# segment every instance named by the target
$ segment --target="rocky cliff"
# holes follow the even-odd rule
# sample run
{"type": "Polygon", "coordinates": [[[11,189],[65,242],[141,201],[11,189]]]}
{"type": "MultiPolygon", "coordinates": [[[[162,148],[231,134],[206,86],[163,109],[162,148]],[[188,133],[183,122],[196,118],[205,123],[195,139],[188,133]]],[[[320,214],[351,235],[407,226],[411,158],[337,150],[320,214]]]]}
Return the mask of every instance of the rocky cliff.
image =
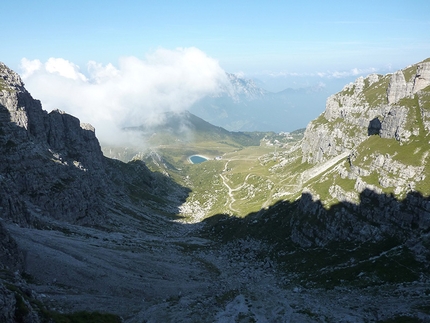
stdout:
{"type": "Polygon", "coordinates": [[[43,216],[87,225],[108,223],[107,210],[117,199],[128,199],[136,191],[145,191],[151,194],[171,188],[172,194],[166,194],[167,199],[185,195],[185,191],[180,191],[179,186],[163,185],[161,181],[156,181],[154,175],[141,163],[136,162],[123,165],[104,157],[92,126],[81,122],[76,118],[58,110],[48,113],[42,109],[40,101],[33,99],[27,91],[18,75],[0,63],[0,206],[3,218],[11,219],[20,224],[34,225],[35,221],[43,216]],[[126,174],[120,170],[127,169],[126,174]]]}
{"type": "Polygon", "coordinates": [[[394,138],[401,142],[407,141],[411,135],[419,135],[418,126],[414,123],[420,121],[425,125],[425,129],[428,133],[428,111],[427,106],[428,90],[424,90],[430,85],[430,60],[426,60],[400,71],[385,76],[373,74],[365,78],[361,77],[354,82],[345,86],[342,91],[329,97],[326,104],[326,110],[315,120],[308,124],[302,146],[304,162],[315,163],[324,161],[343,152],[352,150],[365,140],[371,135],[377,134],[384,138],[394,138]],[[417,115],[415,108],[420,110],[417,115]],[[417,104],[411,103],[415,99],[417,104]]]}
{"type": "MultiPolygon", "coordinates": [[[[32,252],[23,252],[15,238],[6,227],[12,225],[22,229],[26,227],[47,230],[55,229],[69,231],[63,226],[74,225],[81,227],[96,227],[106,231],[117,230],[122,226],[131,221],[148,224],[148,213],[157,218],[164,212],[175,213],[178,206],[187,194],[187,190],[161,175],[151,173],[143,162],[135,161],[124,163],[104,157],[92,126],[81,122],[77,118],[57,109],[49,113],[43,110],[41,102],[32,98],[19,76],[0,62],[0,322],[33,322],[48,321],[49,313],[43,305],[41,296],[32,289],[24,278],[32,252]]],[[[48,267],[56,268],[59,264],[51,258],[43,264],[46,268],[37,272],[44,272],[48,267]]],[[[39,261],[34,262],[39,266],[39,261]]]]}
{"type": "Polygon", "coordinates": [[[103,156],[93,129],[80,123],[78,119],[58,110],[48,113],[42,109],[40,102],[32,98],[25,88],[18,75],[3,65],[0,65],[1,90],[0,94],[1,164],[0,169],[2,185],[0,197],[3,217],[22,223],[32,223],[34,214],[43,214],[52,217],[90,223],[103,214],[104,207],[96,193],[101,189],[107,189],[100,172],[103,168],[103,156]]]}
{"type": "Polygon", "coordinates": [[[430,108],[430,60],[426,60],[400,71],[383,76],[373,74],[365,78],[360,78],[348,85],[340,92],[328,98],[325,112],[308,125],[301,147],[303,152],[302,162],[312,164],[326,162],[343,153],[346,157],[331,171],[337,178],[332,177],[323,181],[320,177],[319,184],[325,183],[326,191],[319,194],[334,202],[341,201],[358,202],[359,194],[367,189],[380,193],[394,194],[396,197],[403,198],[410,192],[417,191],[424,195],[428,195],[430,191],[426,183],[429,175],[428,161],[429,151],[427,145],[429,140],[430,108]]]}
{"type": "Polygon", "coordinates": [[[430,141],[429,115],[430,107],[430,59],[385,76],[373,74],[365,78],[360,77],[353,83],[349,84],[340,92],[331,96],[327,100],[326,110],[315,120],[309,123],[302,142],[302,162],[310,168],[302,177],[303,192],[298,204],[297,211],[291,220],[291,240],[304,246],[318,245],[323,246],[338,241],[353,241],[357,243],[384,241],[388,236],[404,242],[411,239],[425,245],[428,238],[425,233],[430,229],[430,188],[427,181],[430,175],[428,142],[430,141]],[[322,163],[329,165],[321,172],[315,173],[313,177],[308,175],[322,163]]]}

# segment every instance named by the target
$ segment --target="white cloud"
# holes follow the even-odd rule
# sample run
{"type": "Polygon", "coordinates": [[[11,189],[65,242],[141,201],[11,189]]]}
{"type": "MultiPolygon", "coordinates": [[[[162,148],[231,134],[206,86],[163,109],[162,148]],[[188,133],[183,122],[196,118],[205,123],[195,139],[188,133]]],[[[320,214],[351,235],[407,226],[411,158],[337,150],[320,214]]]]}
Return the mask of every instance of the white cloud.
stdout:
{"type": "Polygon", "coordinates": [[[26,58],[23,58],[21,61],[21,66],[23,70],[22,77],[23,79],[27,78],[36,71],[40,69],[42,66],[42,62],[41,64],[40,60],[30,60],[26,58]]]}
{"type": "Polygon", "coordinates": [[[119,70],[118,70],[110,63],[105,66],[104,66],[100,63],[98,63],[94,61],[90,61],[87,65],[88,71],[90,75],[92,80],[97,83],[102,83],[103,81],[107,81],[107,80],[118,76],[119,74],[119,70]]]}
{"type": "Polygon", "coordinates": [[[92,61],[87,64],[87,76],[81,73],[78,66],[62,58],[51,58],[43,65],[38,60],[30,61],[26,59],[21,60],[22,75],[28,90],[36,98],[41,100],[44,108],[49,111],[58,108],[78,117],[83,122],[89,122],[95,126],[97,135],[102,141],[111,141],[120,137],[119,129],[126,127],[161,123],[165,112],[180,112],[189,108],[192,104],[206,95],[216,94],[229,83],[225,72],[219,65],[217,61],[209,57],[197,48],[180,48],[175,50],[160,49],[150,54],[144,59],[133,57],[120,58],[118,68],[110,64],[105,65],[92,61]]]}
{"type": "Polygon", "coordinates": [[[345,78],[353,76],[358,76],[362,75],[364,76],[373,73],[377,72],[378,69],[372,67],[370,68],[361,69],[357,68],[354,68],[350,70],[344,71],[335,71],[333,72],[331,71],[320,73],[319,74],[320,77],[335,78],[345,78]]]}
{"type": "Polygon", "coordinates": [[[67,78],[69,78],[75,80],[80,80],[85,81],[87,80],[85,76],[79,72],[79,67],[76,65],[64,59],[60,58],[49,58],[47,62],[45,64],[45,68],[47,72],[55,74],[56,73],[61,76],[67,78]]]}
{"type": "Polygon", "coordinates": [[[357,76],[369,74],[374,73],[378,71],[378,69],[371,67],[369,68],[360,69],[358,68],[353,68],[349,70],[339,71],[328,71],[306,72],[288,72],[284,71],[276,72],[266,72],[266,75],[276,78],[289,77],[313,77],[317,76],[321,78],[346,78],[352,76],[357,76]]]}

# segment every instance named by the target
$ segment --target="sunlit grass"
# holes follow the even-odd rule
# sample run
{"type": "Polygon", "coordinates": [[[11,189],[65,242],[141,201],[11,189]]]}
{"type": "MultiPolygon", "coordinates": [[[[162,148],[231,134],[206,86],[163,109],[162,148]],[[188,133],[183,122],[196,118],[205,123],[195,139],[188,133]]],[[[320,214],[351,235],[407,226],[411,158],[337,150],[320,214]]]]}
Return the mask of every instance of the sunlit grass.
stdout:
{"type": "Polygon", "coordinates": [[[363,92],[365,99],[365,100],[370,106],[374,106],[387,103],[387,92],[386,92],[391,76],[389,75],[384,75],[386,76],[382,76],[380,80],[371,85],[366,89],[363,92]]]}

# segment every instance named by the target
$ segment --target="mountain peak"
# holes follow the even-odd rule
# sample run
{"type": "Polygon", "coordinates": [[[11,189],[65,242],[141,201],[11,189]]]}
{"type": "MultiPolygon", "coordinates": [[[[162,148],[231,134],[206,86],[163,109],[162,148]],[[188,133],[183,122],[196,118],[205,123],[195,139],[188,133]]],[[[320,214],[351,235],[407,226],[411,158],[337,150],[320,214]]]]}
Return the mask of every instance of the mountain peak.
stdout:
{"type": "Polygon", "coordinates": [[[400,141],[405,141],[413,134],[417,133],[417,128],[412,126],[410,120],[414,119],[415,114],[414,110],[417,103],[421,108],[421,114],[427,132],[429,123],[426,106],[422,106],[430,81],[430,61],[426,60],[402,70],[384,76],[375,74],[359,78],[354,82],[345,86],[342,91],[331,96],[327,99],[325,111],[316,119],[308,125],[302,146],[304,153],[304,160],[313,163],[324,161],[342,153],[353,149],[369,137],[370,132],[374,131],[375,126],[381,124],[376,133],[385,138],[394,138],[400,141]],[[418,95],[419,100],[415,102],[413,98],[418,95]]]}
{"type": "Polygon", "coordinates": [[[15,72],[7,67],[4,63],[0,62],[0,90],[11,89],[24,86],[24,85],[19,75],[15,72]]]}
{"type": "Polygon", "coordinates": [[[268,93],[267,91],[257,86],[252,79],[246,79],[234,74],[226,73],[229,79],[232,87],[230,91],[229,90],[229,95],[236,100],[253,100],[261,97],[268,93]]]}
{"type": "Polygon", "coordinates": [[[393,104],[397,103],[400,99],[413,96],[417,92],[421,90],[430,85],[430,60],[426,60],[422,62],[408,67],[406,69],[400,70],[392,74],[387,92],[387,100],[389,104],[393,104]]]}

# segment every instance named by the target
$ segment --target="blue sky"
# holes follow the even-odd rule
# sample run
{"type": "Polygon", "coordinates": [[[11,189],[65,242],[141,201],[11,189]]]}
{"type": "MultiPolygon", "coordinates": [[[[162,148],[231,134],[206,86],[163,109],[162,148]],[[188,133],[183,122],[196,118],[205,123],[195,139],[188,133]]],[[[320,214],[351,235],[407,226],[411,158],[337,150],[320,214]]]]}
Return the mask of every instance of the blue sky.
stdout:
{"type": "Polygon", "coordinates": [[[221,67],[230,72],[242,72],[249,76],[267,73],[305,73],[347,71],[356,68],[397,69],[430,56],[430,1],[284,1],[79,1],[22,1],[16,0],[3,2],[1,6],[2,51],[1,60],[14,69],[18,67],[21,58],[46,60],[51,57],[61,57],[83,67],[90,59],[103,63],[117,63],[119,57],[128,56],[142,57],[158,48],[196,47],[220,62],[221,67]]]}
{"type": "MultiPolygon", "coordinates": [[[[359,76],[374,73],[386,74],[420,61],[430,56],[430,1],[426,0],[298,1],[189,1],[147,1],[127,0],[81,1],[14,0],[2,2],[0,8],[1,48],[0,60],[23,76],[28,90],[41,101],[46,110],[60,108],[94,124],[101,121],[93,116],[102,116],[106,125],[110,121],[118,126],[124,126],[124,115],[130,120],[138,121],[152,115],[155,121],[158,117],[153,110],[180,111],[205,95],[217,93],[225,84],[224,72],[236,73],[255,80],[257,84],[269,91],[280,91],[288,87],[326,86],[328,95],[336,92],[359,76]],[[91,108],[104,107],[98,111],[91,111],[87,102],[92,102],[91,108]],[[149,102],[145,107],[141,102],[149,102]]],[[[324,102],[309,116],[309,121],[324,110],[324,102]]]]}

